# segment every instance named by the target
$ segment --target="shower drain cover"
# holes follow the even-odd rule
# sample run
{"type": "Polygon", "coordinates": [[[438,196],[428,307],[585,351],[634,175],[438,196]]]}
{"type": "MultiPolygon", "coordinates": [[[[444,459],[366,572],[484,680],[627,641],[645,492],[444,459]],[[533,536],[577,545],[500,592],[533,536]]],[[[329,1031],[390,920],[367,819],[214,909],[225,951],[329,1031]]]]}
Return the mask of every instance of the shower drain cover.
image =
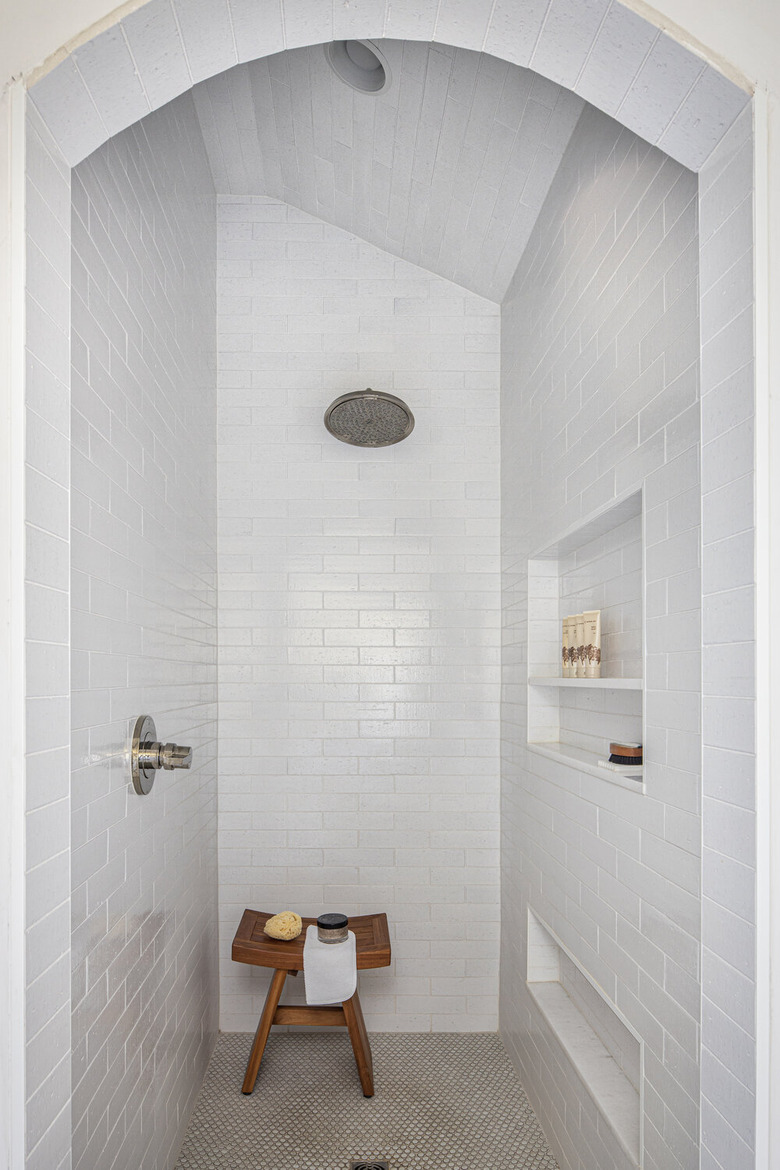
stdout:
{"type": "Polygon", "coordinates": [[[350,1164],[350,1170],[389,1170],[389,1162],[386,1160],[378,1160],[372,1159],[367,1161],[363,1160],[353,1161],[350,1164]]]}

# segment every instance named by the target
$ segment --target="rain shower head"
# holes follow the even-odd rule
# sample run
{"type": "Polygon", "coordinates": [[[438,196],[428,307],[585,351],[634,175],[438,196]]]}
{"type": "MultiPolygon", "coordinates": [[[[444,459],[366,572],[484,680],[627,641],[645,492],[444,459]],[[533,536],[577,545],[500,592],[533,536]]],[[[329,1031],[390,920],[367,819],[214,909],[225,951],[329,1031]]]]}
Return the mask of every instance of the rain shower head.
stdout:
{"type": "Polygon", "coordinates": [[[412,412],[404,402],[395,396],[367,388],[366,390],[348,393],[336,399],[325,412],[324,420],[327,430],[341,441],[353,445],[372,448],[388,446],[402,441],[412,432],[415,422],[412,412]]]}

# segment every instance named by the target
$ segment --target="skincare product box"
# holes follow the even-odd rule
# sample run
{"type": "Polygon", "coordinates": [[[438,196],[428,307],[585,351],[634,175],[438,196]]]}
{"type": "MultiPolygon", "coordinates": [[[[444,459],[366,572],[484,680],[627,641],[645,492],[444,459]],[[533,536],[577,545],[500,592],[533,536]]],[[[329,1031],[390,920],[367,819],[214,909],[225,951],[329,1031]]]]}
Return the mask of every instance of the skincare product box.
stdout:
{"type": "Polygon", "coordinates": [[[572,670],[573,658],[572,654],[573,648],[573,622],[571,617],[564,617],[562,624],[562,678],[568,678],[573,677],[572,670]]]}
{"type": "Polygon", "coordinates": [[[587,678],[596,679],[601,677],[601,611],[594,610],[574,615],[570,615],[562,619],[562,639],[561,644],[562,678],[587,678]]]}
{"type": "Polygon", "coordinates": [[[583,615],[583,647],[582,651],[584,674],[586,678],[596,679],[601,677],[601,611],[586,611],[583,615]]]}
{"type": "Polygon", "coordinates": [[[574,677],[581,678],[585,677],[585,665],[583,656],[584,650],[584,614],[580,613],[575,616],[575,638],[576,648],[574,677]]]}

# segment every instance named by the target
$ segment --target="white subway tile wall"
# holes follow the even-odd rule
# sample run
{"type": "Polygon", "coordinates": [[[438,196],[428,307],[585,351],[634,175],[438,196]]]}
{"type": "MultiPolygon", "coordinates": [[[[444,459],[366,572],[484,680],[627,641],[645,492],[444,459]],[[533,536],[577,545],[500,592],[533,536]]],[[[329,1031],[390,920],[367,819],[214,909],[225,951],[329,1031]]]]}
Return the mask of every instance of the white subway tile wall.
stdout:
{"type": "Polygon", "coordinates": [[[697,185],[695,176],[597,111],[585,109],[502,311],[502,533],[504,612],[502,863],[503,923],[501,1031],[564,1170],[623,1170],[631,1162],[598,1116],[530,999],[524,982],[527,905],[544,919],[645,1041],[644,1170],[691,1170],[698,1165],[700,836],[700,687],[698,305],[697,185]],[[526,692],[527,557],[610,501],[642,487],[646,514],[646,795],[633,793],[526,751],[526,692]]]}
{"type": "MultiPolygon", "coordinates": [[[[642,517],[638,516],[615,526],[605,534],[588,542],[560,563],[560,593],[557,627],[560,642],[561,619],[566,615],[594,608],[601,611],[602,677],[643,678],[643,584],[642,517]]],[[[560,740],[606,758],[610,741],[642,742],[642,693],[638,691],[564,691],[558,693],[560,740]]],[[[582,481],[583,490],[587,490],[588,477],[586,472],[582,481]]]]}
{"type": "Polygon", "coordinates": [[[751,112],[747,111],[738,119],[701,173],[702,407],[703,663],[703,733],[704,749],[702,957],[702,1166],[710,1170],[732,1170],[753,1165],[755,1160],[756,1028],[755,993],[756,970],[755,667],[753,264],[753,153],[751,112]]]}
{"type": "Polygon", "coordinates": [[[467,1030],[496,1028],[498,956],[499,450],[499,307],[300,211],[266,198],[219,198],[219,517],[221,1026],[225,1031],[255,1028],[267,985],[267,972],[230,962],[230,943],[244,907],[304,913],[388,911],[393,943],[393,968],[360,976],[368,1027],[387,1030],[467,1030]],[[369,386],[407,399],[417,421],[413,435],[397,446],[369,451],[339,442],[325,431],[322,414],[335,396],[369,386]]]}
{"type": "Polygon", "coordinates": [[[27,317],[25,445],[26,535],[25,597],[27,617],[26,668],[26,964],[26,1165],[29,1170],[66,1170],[70,1165],[70,902],[69,811],[70,807],[69,544],[70,425],[69,398],[70,171],[36,109],[28,104],[26,209],[27,317]]]}
{"type": "Polygon", "coordinates": [[[560,563],[560,594],[558,619],[589,609],[599,609],[601,614],[601,675],[605,678],[634,678],[643,676],[643,580],[642,518],[638,516],[618,524],[607,533],[589,541],[560,563]]]}
{"type": "MultiPolygon", "coordinates": [[[[530,557],[527,563],[528,615],[528,644],[526,652],[529,678],[556,678],[561,676],[562,619],[593,608],[601,612],[601,679],[641,679],[643,674],[643,580],[642,518],[638,511],[630,519],[619,522],[613,509],[599,515],[599,523],[612,525],[598,536],[584,535],[582,528],[569,537],[577,543],[569,553],[556,546],[557,556],[530,557]]],[[[596,688],[554,689],[532,685],[528,697],[528,734],[530,742],[568,744],[606,760],[610,741],[641,742],[642,736],[642,690],[609,691],[596,688]]],[[[641,509],[641,497],[635,496],[631,508],[641,509]]]]}
{"type": "MultiPolygon", "coordinates": [[[[705,504],[703,537],[713,550],[705,562],[705,692],[710,699],[712,733],[706,745],[703,1069],[703,1161],[711,1168],[752,1164],[754,1004],[754,972],[735,965],[735,953],[751,955],[754,942],[753,876],[752,583],[726,575],[717,546],[733,548],[732,566],[750,562],[752,384],[750,323],[752,216],[751,198],[750,110],[702,171],[703,334],[709,358],[702,370],[705,504]]],[[[88,51],[67,58],[30,91],[56,143],[32,111],[28,139],[28,347],[27,402],[28,501],[31,505],[28,581],[28,791],[31,869],[28,878],[28,1165],[50,1170],[70,1165],[68,1040],[68,886],[63,897],[50,877],[63,865],[69,818],[66,734],[57,725],[68,717],[62,658],[68,644],[67,587],[50,583],[69,528],[63,517],[68,459],[67,348],[58,348],[57,335],[68,336],[69,303],[57,292],[69,262],[68,186],[67,162],[78,162],[145,108],[122,46],[113,35],[100,38],[106,58],[88,51]],[[127,83],[117,88],[104,63],[115,60],[127,83]]],[[[564,1],[549,12],[562,37],[561,70],[582,59],[575,92],[630,122],[691,166],[701,166],[748,97],[711,69],[690,70],[690,56],[618,4],[610,4],[597,28],[589,29],[587,53],[569,43],[564,1]],[[669,80],[694,79],[673,112],[656,97],[669,80]]],[[[213,53],[190,32],[201,0],[177,0],[173,19],[167,4],[154,2],[125,17],[120,27],[152,108],[186,89],[193,78],[311,39],[314,0],[296,4],[297,18],[284,23],[283,2],[260,14],[245,0],[229,0],[223,11],[236,39],[215,33],[213,53]]],[[[639,850],[649,834],[629,822],[622,792],[613,792],[614,807],[599,812],[598,897],[581,882],[582,913],[574,905],[572,880],[549,892],[583,930],[598,922],[598,945],[621,979],[636,987],[638,938],[627,926],[643,907],[643,926],[665,956],[663,983],[681,1000],[696,1001],[699,985],[681,961],[689,962],[688,932],[637,897],[638,869],[611,874],[599,859],[639,850]],[[621,932],[613,947],[608,931],[621,932]]],[[[340,36],[451,37],[467,49],[491,51],[526,67],[539,41],[553,71],[560,66],[540,32],[550,5],[495,3],[488,23],[461,3],[398,0],[387,13],[382,1],[333,13],[340,36]]],[[[675,724],[662,737],[681,770],[658,769],[654,784],[670,793],[656,837],[696,854],[701,823],[686,777],[700,766],[699,739],[675,724]]],[[[654,634],[672,648],[691,631],[685,614],[696,602],[697,574],[683,571],[648,585],[648,599],[671,608],[654,623],[654,634]]],[[[690,433],[684,410],[648,386],[651,409],[639,439],[651,467],[659,454],[644,439],[662,429],[665,458],[686,450],[690,433]]],[[[535,760],[528,814],[558,832],[569,825],[560,809],[550,811],[551,795],[569,812],[565,768],[535,760]]],[[[648,677],[668,678],[674,669],[679,695],[697,669],[683,643],[681,658],[660,649],[648,677]]],[[[649,514],[660,541],[680,535],[692,496],[649,514]]],[[[664,1091],[682,1108],[679,1085],[691,1063],[673,1038],[664,1056],[670,1072],[664,1091]]],[[[548,1133],[574,1131],[580,1121],[562,1112],[542,1080],[538,1092],[545,1102],[548,1133]]],[[[692,1123],[663,1115],[664,1137],[687,1157],[692,1123]]],[[[559,1069],[566,1102],[580,1104],[576,1086],[566,1068],[559,1069]]],[[[507,797],[505,827],[509,845],[517,840],[516,810],[507,797]]],[[[511,761],[522,747],[523,717],[504,750],[511,761]]],[[[667,348],[667,363],[684,362],[688,339],[667,348]]],[[[565,838],[548,865],[574,855],[574,844],[565,838]]],[[[618,472],[622,484],[644,476],[638,464],[618,472]]],[[[659,976],[651,941],[641,969],[659,976]]],[[[522,579],[506,595],[523,610],[522,579]]],[[[617,226],[635,220],[630,197],[617,226]]],[[[592,1117],[582,1115],[582,1132],[590,1142],[592,1117]]],[[[506,655],[511,675],[516,644],[512,637],[506,655]]],[[[601,471],[591,493],[602,499],[601,471]]],[[[598,847],[589,824],[583,841],[598,847]]],[[[591,804],[596,782],[581,791],[591,804]]],[[[509,456],[526,448],[512,439],[509,456]]],[[[468,972],[476,975],[479,959],[470,958],[468,972]]],[[[657,905],[674,892],[665,884],[657,905]]],[[[674,394],[689,395],[678,378],[674,394]]],[[[668,542],[661,558],[676,556],[668,542]]],[[[105,1097],[93,1098],[98,1114],[105,1097]]]]}
{"type": "Polygon", "coordinates": [[[172,1166],[208,1060],[217,1028],[216,893],[216,543],[215,195],[192,100],[188,94],[110,141],[73,172],[72,411],[72,904],[73,1169],[172,1166]],[[151,713],[161,738],[194,746],[192,770],[159,773],[152,794],[142,798],[131,789],[127,749],[134,718],[151,713]]]}

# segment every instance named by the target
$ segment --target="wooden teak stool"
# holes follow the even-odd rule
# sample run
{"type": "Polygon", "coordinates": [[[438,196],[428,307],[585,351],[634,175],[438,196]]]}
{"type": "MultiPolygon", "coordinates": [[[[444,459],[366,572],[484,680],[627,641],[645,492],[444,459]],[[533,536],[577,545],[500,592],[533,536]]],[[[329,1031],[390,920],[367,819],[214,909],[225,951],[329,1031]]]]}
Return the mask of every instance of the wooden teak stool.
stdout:
{"type": "MultiPolygon", "coordinates": [[[[303,952],[307,926],[316,924],[315,918],[304,918],[302,934],[296,939],[289,941],[276,940],[264,934],[264,925],[272,914],[246,909],[234,938],[231,957],[235,961],[271,968],[274,972],[251,1050],[242,1089],[244,1094],[252,1094],[264,1051],[272,1025],[347,1026],[364,1095],[370,1098],[374,1093],[371,1051],[357,990],[351,998],[338,1006],[280,1006],[279,1002],[287,974],[297,975],[303,968],[303,952]]],[[[391,951],[386,913],[349,918],[349,928],[356,936],[357,970],[385,967],[391,963],[391,951]]]]}

